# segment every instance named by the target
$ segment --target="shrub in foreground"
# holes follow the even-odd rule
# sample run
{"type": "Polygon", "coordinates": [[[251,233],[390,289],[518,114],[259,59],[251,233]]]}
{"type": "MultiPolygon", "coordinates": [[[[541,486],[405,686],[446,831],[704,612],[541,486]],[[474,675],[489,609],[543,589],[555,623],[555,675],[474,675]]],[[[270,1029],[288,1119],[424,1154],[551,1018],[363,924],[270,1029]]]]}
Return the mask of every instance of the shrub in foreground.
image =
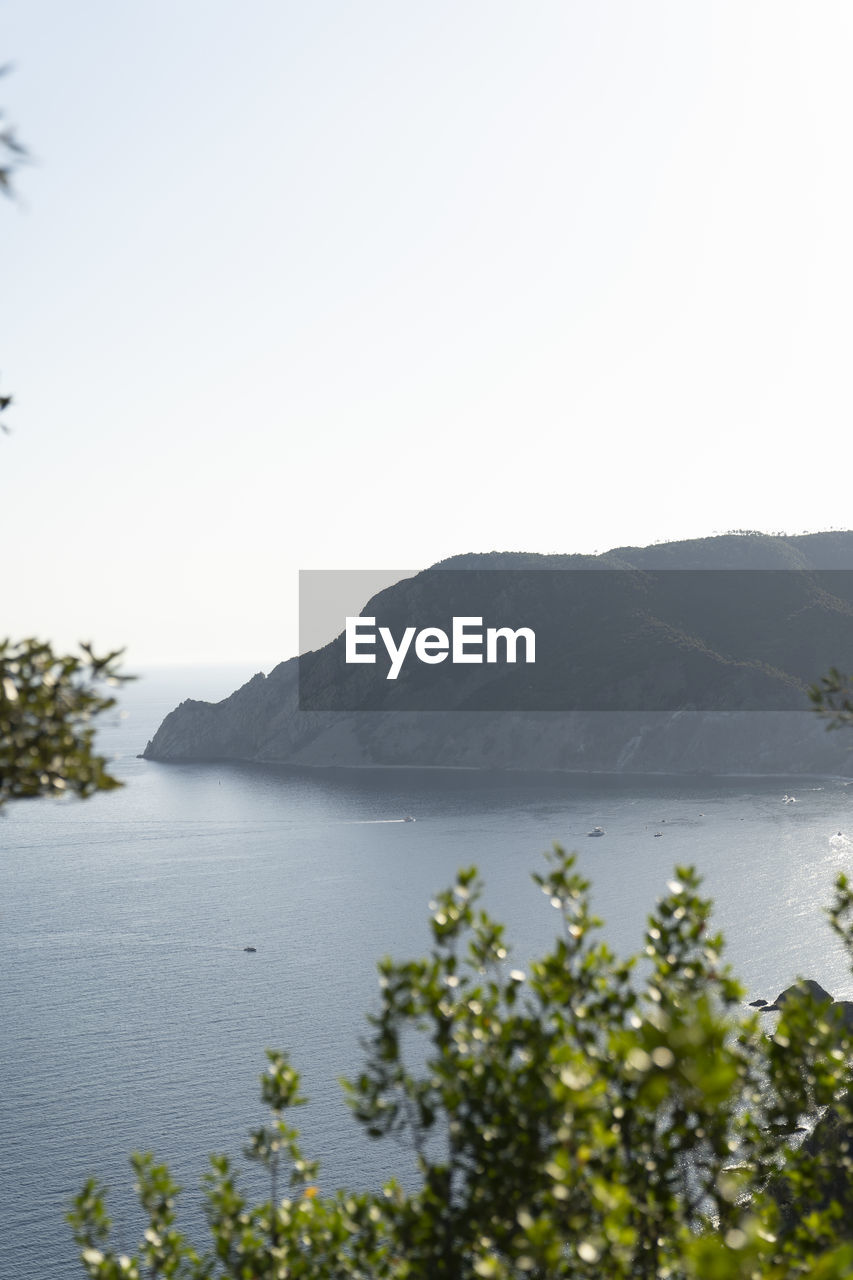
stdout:
{"type": "MultiPolygon", "coordinates": [[[[249,1205],[228,1157],[213,1156],[205,1184],[210,1237],[205,1249],[191,1244],[176,1225],[176,1186],[149,1154],[132,1158],[148,1226],[134,1258],[113,1253],[102,1188],[90,1181],[76,1200],[70,1218],[86,1272],[96,1278],[175,1277],[277,1280],[284,1277],[446,1280],[480,1277],[701,1278],[813,1277],[839,1280],[853,1273],[850,1034],[829,1004],[796,997],[786,1001],[771,1037],[742,1012],[743,993],[728,969],[694,870],[679,867],[648,923],[641,953],[619,960],[599,937],[585,881],[571,856],[556,847],[538,881],[560,921],[553,948],[525,972],[511,966],[503,929],[478,907],[480,883],[470,868],[432,906],[432,950],[419,961],[380,963],[380,1011],[370,1016],[364,1070],[345,1086],[355,1117],[373,1139],[396,1137],[409,1145],[420,1176],[415,1193],[392,1182],[379,1191],[323,1193],[286,1116],[300,1102],[299,1076],[283,1054],[270,1051],[261,1087],[270,1122],[252,1134],[245,1154],[268,1170],[269,1199],[249,1205]]],[[[840,876],[829,922],[853,954],[853,892],[840,876]]]]}

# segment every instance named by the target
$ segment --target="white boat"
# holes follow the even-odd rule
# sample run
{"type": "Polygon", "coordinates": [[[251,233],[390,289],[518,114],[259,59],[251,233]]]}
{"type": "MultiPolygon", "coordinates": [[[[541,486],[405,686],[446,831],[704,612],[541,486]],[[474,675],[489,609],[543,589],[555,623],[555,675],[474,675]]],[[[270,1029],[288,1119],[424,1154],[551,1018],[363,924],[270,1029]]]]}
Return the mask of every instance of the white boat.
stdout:
{"type": "Polygon", "coordinates": [[[605,835],[605,831],[601,826],[596,826],[590,831],[586,834],[590,837],[600,837],[605,835]]]}

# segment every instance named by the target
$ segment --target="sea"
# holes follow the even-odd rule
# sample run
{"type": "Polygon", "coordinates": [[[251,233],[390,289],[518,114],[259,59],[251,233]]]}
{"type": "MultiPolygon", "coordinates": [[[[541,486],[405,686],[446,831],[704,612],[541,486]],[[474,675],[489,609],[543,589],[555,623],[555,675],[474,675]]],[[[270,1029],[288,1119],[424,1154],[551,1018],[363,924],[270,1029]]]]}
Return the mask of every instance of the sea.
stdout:
{"type": "Polygon", "coordinates": [[[621,954],[639,950],[646,917],[678,865],[697,866],[727,942],[727,957],[751,998],[772,999],[798,976],[813,977],[838,998],[853,998],[851,967],[825,920],[837,873],[853,871],[853,782],[848,778],[623,776],[404,769],[314,770],[232,763],[160,764],[138,758],[163,716],[185,697],[220,700],[254,673],[243,668],[157,669],[121,690],[121,710],[109,713],[98,740],[124,787],[88,800],[17,802],[0,821],[0,1276],[47,1280],[83,1275],[64,1214],[89,1176],[106,1184],[117,1249],[132,1253],[141,1231],[128,1156],[151,1150],[183,1185],[179,1214],[204,1248],[201,1181],[211,1151],[235,1156],[248,1192],[266,1193],[241,1155],[249,1129],[264,1121],[258,1087],[266,1047],[287,1050],[311,1101],[294,1115],[306,1155],[321,1161],[319,1188],[378,1188],[392,1175],[413,1186],[414,1158],[403,1145],[367,1139],[347,1108],[339,1080],[358,1074],[368,1015],[378,1005],[377,959],[418,957],[429,947],[429,902],[464,867],[476,865],[484,882],[483,906],[507,925],[511,965],[522,968],[556,936],[556,914],[531,878],[555,841],[576,852],[608,941],[621,954]]]}

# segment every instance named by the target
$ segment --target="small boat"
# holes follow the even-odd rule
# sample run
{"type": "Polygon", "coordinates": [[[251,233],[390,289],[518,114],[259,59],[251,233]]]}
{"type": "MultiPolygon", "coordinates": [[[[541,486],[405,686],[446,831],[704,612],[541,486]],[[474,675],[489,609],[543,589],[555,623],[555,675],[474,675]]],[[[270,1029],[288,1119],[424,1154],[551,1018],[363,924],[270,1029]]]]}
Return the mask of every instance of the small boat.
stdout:
{"type": "Polygon", "coordinates": [[[662,832],[658,831],[654,833],[654,838],[658,838],[662,837],[662,832]]]}
{"type": "Polygon", "coordinates": [[[407,823],[415,822],[417,820],[413,816],[409,815],[404,817],[403,821],[407,823]]]}
{"type": "Polygon", "coordinates": [[[251,953],[255,953],[257,950],[257,948],[253,946],[247,946],[243,948],[244,952],[251,953]]]}
{"type": "Polygon", "coordinates": [[[601,826],[596,826],[590,831],[586,834],[590,837],[600,837],[605,835],[605,831],[601,826]]]}

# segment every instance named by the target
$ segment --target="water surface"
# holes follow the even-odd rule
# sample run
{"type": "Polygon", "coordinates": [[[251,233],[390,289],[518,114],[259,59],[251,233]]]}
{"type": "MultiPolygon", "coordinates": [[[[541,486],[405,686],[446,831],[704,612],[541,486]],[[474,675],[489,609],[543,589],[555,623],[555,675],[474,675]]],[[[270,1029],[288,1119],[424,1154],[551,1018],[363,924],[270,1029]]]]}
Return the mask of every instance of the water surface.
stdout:
{"type": "MultiPolygon", "coordinates": [[[[529,878],[554,840],[577,850],[611,943],[621,952],[638,948],[646,914],[677,864],[697,864],[729,942],[729,957],[752,994],[771,998],[798,974],[815,977],[837,997],[853,997],[853,978],[821,915],[838,870],[851,870],[852,790],[844,780],[651,778],[397,770],[317,771],[238,765],[161,765],[135,758],[163,714],[187,693],[205,695],[160,672],[127,692],[130,718],[109,724],[103,738],[127,787],[84,803],[20,803],[0,822],[2,1037],[0,1044],[0,1188],[5,1272],[51,1279],[77,1274],[74,1250],[62,1218],[72,1194],[91,1173],[108,1182],[124,1248],[134,1247],[136,1229],[126,1156],[133,1149],[151,1149],[170,1163],[194,1206],[206,1155],[211,1150],[239,1151],[248,1127],[263,1118],[256,1089],[265,1045],[289,1049],[313,1102],[298,1115],[307,1153],[322,1160],[322,1187],[379,1185],[391,1174],[410,1178],[411,1160],[402,1148],[365,1141],[344,1105],[337,1078],[358,1071],[365,1011],[376,1003],[376,958],[418,956],[428,944],[427,904],[461,866],[476,863],[486,882],[485,905],[507,924],[519,965],[551,942],[556,917],[529,878]],[[585,834],[598,824],[607,831],[600,840],[585,834]]],[[[209,673],[210,695],[220,697],[237,684],[236,673],[209,673]]]]}

